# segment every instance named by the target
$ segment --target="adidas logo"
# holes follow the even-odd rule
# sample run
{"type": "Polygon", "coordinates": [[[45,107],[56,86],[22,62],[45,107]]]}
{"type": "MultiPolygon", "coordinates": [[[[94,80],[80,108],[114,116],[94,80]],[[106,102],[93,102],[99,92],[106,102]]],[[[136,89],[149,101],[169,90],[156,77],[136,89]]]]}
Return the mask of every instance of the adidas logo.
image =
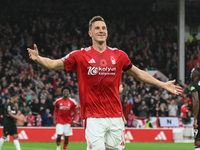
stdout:
{"type": "Polygon", "coordinates": [[[161,131],[155,138],[155,140],[167,140],[167,139],[163,131],[161,131]]]}
{"type": "Polygon", "coordinates": [[[96,63],[94,59],[93,58],[87,63],[96,63]]]}
{"type": "Polygon", "coordinates": [[[134,139],[130,131],[127,131],[125,135],[125,139],[126,143],[130,143],[131,142],[129,141],[134,139]]]}
{"type": "Polygon", "coordinates": [[[18,135],[19,139],[28,139],[28,137],[25,131],[23,129],[18,135]]]}
{"type": "MultiPolygon", "coordinates": [[[[50,138],[53,140],[55,140],[57,138],[57,134],[56,133],[50,138]]],[[[63,140],[64,139],[63,134],[61,138],[63,140]]]]}

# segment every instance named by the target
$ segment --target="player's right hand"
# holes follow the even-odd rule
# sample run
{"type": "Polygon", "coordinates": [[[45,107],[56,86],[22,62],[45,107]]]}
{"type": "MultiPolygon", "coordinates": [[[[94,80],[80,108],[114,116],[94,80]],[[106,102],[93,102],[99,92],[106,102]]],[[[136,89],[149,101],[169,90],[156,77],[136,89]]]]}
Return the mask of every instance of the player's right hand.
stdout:
{"type": "Polygon", "coordinates": [[[55,126],[57,123],[57,121],[55,119],[54,122],[55,126]]]}
{"type": "Polygon", "coordinates": [[[194,129],[198,128],[197,121],[197,119],[194,119],[194,121],[193,125],[194,129]]]}
{"type": "Polygon", "coordinates": [[[38,51],[37,46],[38,45],[34,44],[34,50],[29,48],[27,48],[29,54],[29,58],[33,60],[34,61],[36,61],[38,58],[38,51]]]}

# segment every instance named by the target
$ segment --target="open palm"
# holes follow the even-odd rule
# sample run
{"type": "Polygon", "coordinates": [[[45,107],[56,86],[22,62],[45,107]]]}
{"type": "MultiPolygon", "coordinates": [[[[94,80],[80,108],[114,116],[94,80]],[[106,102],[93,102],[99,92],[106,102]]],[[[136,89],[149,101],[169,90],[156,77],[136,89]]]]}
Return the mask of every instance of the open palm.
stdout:
{"type": "Polygon", "coordinates": [[[37,46],[38,45],[34,44],[34,49],[27,48],[29,55],[30,59],[33,59],[31,60],[36,61],[38,57],[38,51],[37,46]]]}

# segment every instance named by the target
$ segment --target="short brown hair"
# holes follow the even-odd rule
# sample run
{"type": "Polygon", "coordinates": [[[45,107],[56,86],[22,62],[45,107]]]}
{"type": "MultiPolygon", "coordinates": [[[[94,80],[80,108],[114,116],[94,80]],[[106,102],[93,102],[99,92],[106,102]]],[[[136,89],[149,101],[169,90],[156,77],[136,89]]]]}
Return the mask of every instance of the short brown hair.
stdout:
{"type": "Polygon", "coordinates": [[[103,21],[105,24],[105,20],[100,16],[94,16],[89,22],[89,30],[91,30],[93,22],[98,21],[103,21]]]}

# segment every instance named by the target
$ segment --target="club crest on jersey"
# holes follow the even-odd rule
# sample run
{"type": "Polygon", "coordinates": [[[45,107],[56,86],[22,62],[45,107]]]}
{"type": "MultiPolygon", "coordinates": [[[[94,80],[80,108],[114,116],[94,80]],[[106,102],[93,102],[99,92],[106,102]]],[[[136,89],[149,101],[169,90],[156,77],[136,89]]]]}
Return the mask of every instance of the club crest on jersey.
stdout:
{"type": "Polygon", "coordinates": [[[101,66],[104,67],[108,64],[107,63],[106,60],[101,60],[100,63],[101,66]]]}
{"type": "Polygon", "coordinates": [[[112,64],[116,64],[116,61],[114,57],[112,55],[111,58],[111,62],[112,64]]]}

